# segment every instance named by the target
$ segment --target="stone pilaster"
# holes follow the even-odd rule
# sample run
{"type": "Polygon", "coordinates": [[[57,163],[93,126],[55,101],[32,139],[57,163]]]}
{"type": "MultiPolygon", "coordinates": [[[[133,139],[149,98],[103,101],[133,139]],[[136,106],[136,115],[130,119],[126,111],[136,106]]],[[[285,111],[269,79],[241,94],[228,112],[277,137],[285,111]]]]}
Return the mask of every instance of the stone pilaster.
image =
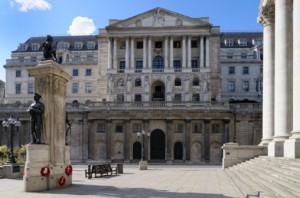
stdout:
{"type": "Polygon", "coordinates": [[[209,36],[206,36],[206,40],[204,41],[206,41],[205,48],[205,67],[208,68],[209,66],[210,58],[209,60],[210,52],[210,47],[209,36]]]}
{"type": "Polygon", "coordinates": [[[118,62],[117,55],[117,38],[114,38],[113,43],[113,69],[115,69],[116,71],[118,62]]]}
{"type": "Polygon", "coordinates": [[[152,68],[152,38],[150,37],[148,37],[148,68],[152,68]]]}
{"type": "Polygon", "coordinates": [[[174,41],[172,35],[170,38],[170,68],[173,68],[174,57],[173,52],[173,48],[174,42],[173,44],[174,41]]]}
{"type": "Polygon", "coordinates": [[[191,68],[191,36],[188,36],[188,41],[187,56],[187,67],[190,68],[191,68]]]}
{"type": "Polygon", "coordinates": [[[131,50],[130,55],[131,61],[130,68],[134,70],[135,68],[135,41],[134,37],[131,37],[131,50]]]}
{"type": "Polygon", "coordinates": [[[169,68],[168,59],[168,38],[166,35],[165,39],[164,54],[164,66],[165,68],[169,68]]]}
{"type": "Polygon", "coordinates": [[[200,67],[203,68],[204,66],[204,38],[202,35],[200,38],[200,67]]]}
{"type": "Polygon", "coordinates": [[[145,36],[143,39],[143,68],[144,70],[147,66],[147,39],[145,36]]]}
{"type": "Polygon", "coordinates": [[[126,40],[126,44],[125,59],[125,68],[127,71],[130,67],[129,56],[129,39],[127,36],[126,40]]]}

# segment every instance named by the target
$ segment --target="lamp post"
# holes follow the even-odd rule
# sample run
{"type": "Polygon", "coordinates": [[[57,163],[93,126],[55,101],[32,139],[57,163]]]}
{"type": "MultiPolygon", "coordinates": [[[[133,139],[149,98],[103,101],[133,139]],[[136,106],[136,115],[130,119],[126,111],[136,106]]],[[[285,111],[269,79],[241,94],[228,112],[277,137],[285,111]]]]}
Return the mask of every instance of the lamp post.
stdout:
{"type": "Polygon", "coordinates": [[[148,140],[150,136],[150,133],[144,130],[141,130],[141,133],[139,130],[137,133],[138,139],[142,138],[140,139],[142,139],[141,152],[141,160],[139,164],[140,168],[140,170],[147,170],[147,161],[145,159],[145,148],[144,150],[145,141],[144,143],[146,136],[148,140]]]}
{"type": "Polygon", "coordinates": [[[21,123],[17,118],[17,120],[13,118],[10,115],[10,118],[6,120],[6,119],[2,122],[2,126],[5,127],[5,131],[10,127],[11,136],[10,141],[11,139],[11,144],[9,160],[7,163],[11,163],[12,164],[16,163],[13,151],[14,150],[13,147],[13,134],[14,128],[15,126],[18,132],[18,127],[22,126],[21,125],[21,123]]]}

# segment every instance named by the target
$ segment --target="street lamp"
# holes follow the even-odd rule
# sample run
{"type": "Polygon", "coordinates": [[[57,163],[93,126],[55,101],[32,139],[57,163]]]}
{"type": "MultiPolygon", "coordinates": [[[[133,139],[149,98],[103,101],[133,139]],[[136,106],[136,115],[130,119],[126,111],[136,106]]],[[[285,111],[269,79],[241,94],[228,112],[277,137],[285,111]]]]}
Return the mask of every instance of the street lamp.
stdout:
{"type": "Polygon", "coordinates": [[[13,151],[14,150],[13,147],[13,134],[14,128],[15,126],[18,132],[18,128],[21,126],[21,122],[17,119],[17,120],[13,118],[12,117],[11,115],[10,118],[6,120],[6,119],[2,122],[2,126],[5,127],[5,132],[9,126],[10,127],[11,135],[11,144],[9,160],[7,163],[11,163],[12,164],[16,163],[13,151]]]}
{"type": "Polygon", "coordinates": [[[141,157],[141,161],[145,161],[145,155],[144,150],[145,152],[144,145],[145,144],[144,141],[145,137],[147,137],[149,140],[150,134],[150,133],[146,131],[142,130],[140,131],[142,132],[138,131],[137,133],[138,139],[142,138],[142,144],[141,157]]]}

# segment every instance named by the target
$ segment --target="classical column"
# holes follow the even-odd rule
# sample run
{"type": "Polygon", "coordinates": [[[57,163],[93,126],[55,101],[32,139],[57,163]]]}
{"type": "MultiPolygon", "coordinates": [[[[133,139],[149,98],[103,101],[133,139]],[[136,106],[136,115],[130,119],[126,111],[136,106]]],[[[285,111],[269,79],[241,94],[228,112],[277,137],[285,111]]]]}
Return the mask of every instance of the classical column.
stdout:
{"type": "Polygon", "coordinates": [[[171,35],[170,40],[170,68],[173,68],[173,61],[174,63],[173,58],[174,58],[173,55],[173,43],[174,45],[173,41],[174,43],[173,38],[171,35]]]}
{"type": "Polygon", "coordinates": [[[146,63],[147,59],[147,39],[145,36],[143,39],[143,68],[144,70],[147,66],[147,61],[146,63]]]}
{"type": "Polygon", "coordinates": [[[292,136],[288,139],[290,140],[286,140],[284,147],[284,156],[287,157],[296,158],[300,158],[300,124],[299,120],[300,112],[300,103],[299,105],[300,97],[300,89],[299,91],[300,78],[300,36],[299,38],[300,32],[300,1],[294,0],[294,4],[293,6],[294,10],[293,27],[293,78],[293,123],[292,136]]]}
{"type": "Polygon", "coordinates": [[[111,38],[108,38],[108,70],[111,70],[112,68],[112,43],[111,38]]]}
{"type": "Polygon", "coordinates": [[[204,66],[204,38],[202,35],[200,38],[200,67],[203,68],[204,66]]]}
{"type": "Polygon", "coordinates": [[[270,141],[272,141],[274,133],[274,78],[275,50],[274,52],[275,46],[274,19],[275,4],[273,4],[262,12],[258,20],[263,26],[264,53],[263,66],[264,66],[263,71],[263,86],[264,90],[263,101],[263,129],[262,140],[260,145],[268,145],[270,141]]]}
{"type": "Polygon", "coordinates": [[[113,69],[117,69],[117,61],[118,63],[117,56],[117,38],[114,38],[113,49],[113,69]]]}
{"type": "Polygon", "coordinates": [[[148,37],[148,68],[152,68],[152,41],[151,37],[148,37]]]}
{"type": "Polygon", "coordinates": [[[126,41],[126,45],[125,60],[125,68],[126,70],[130,68],[130,67],[129,63],[130,65],[129,60],[129,39],[127,36],[126,41]]]}
{"type": "Polygon", "coordinates": [[[164,56],[165,56],[164,59],[164,66],[165,68],[169,68],[168,61],[168,38],[166,35],[165,40],[164,53],[165,51],[164,56]]]}
{"type": "Polygon", "coordinates": [[[209,53],[210,55],[209,50],[209,38],[207,35],[206,37],[205,52],[205,67],[208,68],[209,66],[209,60],[210,62],[209,57],[209,53]]]}
{"type": "Polygon", "coordinates": [[[284,149],[283,144],[285,140],[290,136],[290,132],[292,129],[292,62],[292,51],[291,53],[292,45],[292,13],[290,9],[293,1],[284,1],[276,1],[275,6],[275,73],[275,101],[274,116],[275,114],[274,123],[275,123],[274,127],[275,131],[273,139],[268,146],[268,156],[284,156],[284,149]]]}
{"type": "Polygon", "coordinates": [[[135,56],[134,51],[135,47],[134,42],[135,44],[135,40],[132,36],[131,38],[131,50],[130,54],[131,60],[130,68],[133,69],[135,68],[135,56]]]}
{"type": "Polygon", "coordinates": [[[183,36],[182,39],[182,68],[186,68],[186,36],[183,36]]]}
{"type": "Polygon", "coordinates": [[[191,68],[191,36],[188,36],[188,47],[187,51],[188,49],[187,56],[188,54],[187,63],[187,67],[190,68],[191,68]]]}

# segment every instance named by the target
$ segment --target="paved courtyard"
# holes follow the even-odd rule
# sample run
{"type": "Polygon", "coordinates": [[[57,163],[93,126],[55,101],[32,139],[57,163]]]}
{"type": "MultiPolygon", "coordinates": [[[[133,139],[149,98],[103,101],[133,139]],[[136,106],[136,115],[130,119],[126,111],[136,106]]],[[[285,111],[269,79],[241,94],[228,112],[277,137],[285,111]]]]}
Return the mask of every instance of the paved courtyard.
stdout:
{"type": "Polygon", "coordinates": [[[137,165],[124,165],[124,173],[117,176],[113,176],[98,178],[86,179],[84,176],[84,170],[88,165],[73,165],[73,185],[65,188],[41,192],[33,193],[23,192],[23,179],[0,179],[0,195],[4,198],[71,198],[75,197],[90,198],[88,197],[119,198],[123,197],[130,198],[216,198],[243,197],[237,186],[233,182],[229,176],[221,169],[221,166],[171,165],[148,165],[148,170],[139,170],[137,165]]]}

